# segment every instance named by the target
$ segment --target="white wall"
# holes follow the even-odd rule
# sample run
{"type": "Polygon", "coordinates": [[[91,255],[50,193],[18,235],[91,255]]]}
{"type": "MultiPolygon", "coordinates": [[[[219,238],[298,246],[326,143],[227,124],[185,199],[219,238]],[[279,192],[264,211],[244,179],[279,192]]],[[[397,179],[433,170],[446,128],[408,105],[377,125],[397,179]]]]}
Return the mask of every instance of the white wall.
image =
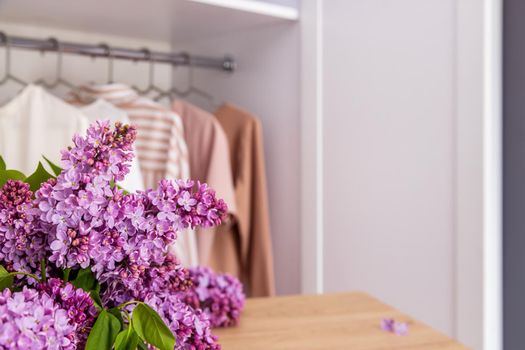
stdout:
{"type": "Polygon", "coordinates": [[[324,2],[323,33],[324,73],[324,188],[325,236],[324,261],[325,291],[364,290],[448,334],[454,334],[455,164],[455,2],[451,0],[403,0],[393,1],[377,0],[355,1],[333,0],[324,2]]]}

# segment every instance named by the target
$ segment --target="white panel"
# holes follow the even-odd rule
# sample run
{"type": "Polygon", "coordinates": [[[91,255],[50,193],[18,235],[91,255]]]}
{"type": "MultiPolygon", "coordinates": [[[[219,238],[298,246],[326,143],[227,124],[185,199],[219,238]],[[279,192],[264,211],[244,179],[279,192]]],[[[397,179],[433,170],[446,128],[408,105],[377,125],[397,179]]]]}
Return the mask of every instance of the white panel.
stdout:
{"type": "Polygon", "coordinates": [[[483,226],[483,149],[483,91],[483,12],[483,2],[476,0],[458,1],[457,52],[457,129],[456,187],[458,191],[456,197],[457,218],[456,222],[457,272],[455,276],[457,288],[456,316],[457,322],[456,337],[474,349],[482,349],[483,305],[483,242],[482,238],[483,226]]]}
{"type": "Polygon", "coordinates": [[[324,271],[323,246],[324,213],[323,196],[324,187],[323,180],[324,169],[323,158],[323,77],[323,51],[322,0],[303,0],[301,11],[301,156],[301,182],[302,196],[301,207],[302,293],[322,293],[324,288],[323,275],[324,271]]]}
{"type": "Polygon", "coordinates": [[[448,334],[453,330],[453,297],[454,183],[453,155],[454,151],[454,28],[455,14],[453,0],[345,1],[324,1],[324,44],[325,212],[325,285],[327,291],[364,290],[448,334]]]}
{"type": "Polygon", "coordinates": [[[503,281],[502,258],[502,238],[503,233],[502,222],[502,171],[503,158],[502,153],[502,57],[502,14],[503,0],[485,0],[483,10],[483,50],[484,65],[483,70],[484,82],[483,107],[483,192],[484,197],[483,220],[483,316],[483,350],[503,350],[503,304],[502,287],[503,281]]]}

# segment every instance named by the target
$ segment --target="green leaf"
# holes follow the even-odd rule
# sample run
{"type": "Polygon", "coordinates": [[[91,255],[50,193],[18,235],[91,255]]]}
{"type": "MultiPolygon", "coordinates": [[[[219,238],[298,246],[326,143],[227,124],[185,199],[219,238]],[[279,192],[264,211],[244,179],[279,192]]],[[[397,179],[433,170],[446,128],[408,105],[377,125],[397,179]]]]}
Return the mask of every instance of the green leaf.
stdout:
{"type": "Polygon", "coordinates": [[[3,158],[0,155],[0,170],[6,170],[6,164],[3,158]]]}
{"type": "Polygon", "coordinates": [[[88,292],[96,288],[97,282],[95,277],[92,271],[88,268],[84,269],[80,269],[75,279],[70,282],[77,288],[81,288],[86,291],[88,292]]]}
{"type": "Polygon", "coordinates": [[[118,184],[117,184],[112,180],[111,179],[110,184],[111,188],[114,188],[115,186],[119,189],[122,190],[125,195],[130,194],[130,192],[128,191],[118,184]]]}
{"type": "Polygon", "coordinates": [[[51,161],[46,157],[42,155],[43,158],[51,168],[54,173],[55,176],[57,176],[61,173],[63,169],[51,161]]]}
{"type": "Polygon", "coordinates": [[[24,174],[16,170],[0,170],[0,187],[4,185],[8,180],[18,180],[23,181],[26,177],[24,174]]]}
{"type": "Polygon", "coordinates": [[[95,304],[95,306],[98,310],[102,310],[103,308],[102,303],[99,292],[100,288],[100,285],[97,285],[98,288],[89,292],[90,295],[95,304]]]}
{"type": "Polygon", "coordinates": [[[71,271],[71,268],[66,268],[62,270],[63,276],[63,280],[64,282],[68,282],[69,280],[70,275],[71,271]]]}
{"type": "Polygon", "coordinates": [[[108,310],[107,311],[113,315],[118,319],[121,324],[121,327],[124,327],[124,321],[123,319],[121,310],[117,308],[112,308],[108,310]]]}
{"type": "Polygon", "coordinates": [[[128,327],[128,328],[120,332],[117,337],[115,341],[114,350],[135,350],[137,347],[140,339],[132,327],[128,327]]]}
{"type": "Polygon", "coordinates": [[[50,174],[46,171],[41,162],[39,162],[37,168],[34,173],[29,176],[25,180],[30,186],[31,191],[35,192],[35,191],[39,189],[41,184],[54,176],[50,174]]]}
{"type": "Polygon", "coordinates": [[[139,341],[137,345],[137,349],[144,350],[149,350],[149,349],[143,341],[139,339],[139,341]]]}
{"type": "Polygon", "coordinates": [[[173,350],[175,343],[175,337],[157,313],[152,308],[145,304],[141,303],[136,306],[132,314],[132,327],[141,339],[161,350],[173,350]]]}
{"type": "Polygon", "coordinates": [[[7,288],[11,287],[13,283],[13,276],[10,276],[8,271],[1,265],[0,266],[0,291],[2,291],[7,288]]]}
{"type": "Polygon", "coordinates": [[[120,322],[116,317],[109,313],[104,309],[99,315],[88,337],[86,345],[84,350],[111,350],[118,334],[120,330],[120,322]]]}

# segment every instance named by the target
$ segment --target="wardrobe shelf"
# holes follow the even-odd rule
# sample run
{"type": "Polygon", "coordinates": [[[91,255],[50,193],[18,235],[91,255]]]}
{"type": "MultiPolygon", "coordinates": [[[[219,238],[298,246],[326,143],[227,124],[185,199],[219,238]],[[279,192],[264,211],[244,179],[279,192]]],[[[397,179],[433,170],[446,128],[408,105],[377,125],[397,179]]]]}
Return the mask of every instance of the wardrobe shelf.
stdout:
{"type": "Polygon", "coordinates": [[[189,1],[232,9],[265,16],[286,20],[297,20],[299,17],[299,10],[295,7],[275,4],[262,1],[252,0],[189,0],[189,1]]]}
{"type": "Polygon", "coordinates": [[[47,1],[37,0],[1,0],[0,5],[0,23],[18,23],[72,30],[153,40],[174,43],[215,37],[228,33],[297,20],[299,16],[298,8],[253,0],[155,0],[151,1],[135,0],[98,0],[82,1],[60,0],[47,1]]]}

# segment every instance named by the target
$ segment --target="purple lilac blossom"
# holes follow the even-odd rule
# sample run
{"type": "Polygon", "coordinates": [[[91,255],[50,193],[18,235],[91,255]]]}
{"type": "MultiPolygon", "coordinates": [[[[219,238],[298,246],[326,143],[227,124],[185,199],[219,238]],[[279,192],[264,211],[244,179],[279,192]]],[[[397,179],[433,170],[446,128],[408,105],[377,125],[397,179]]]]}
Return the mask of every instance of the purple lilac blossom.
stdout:
{"type": "Polygon", "coordinates": [[[39,260],[45,255],[45,235],[37,227],[38,224],[36,215],[39,209],[33,208],[32,199],[32,193],[29,189],[29,185],[21,181],[9,180],[0,189],[0,264],[5,266],[10,271],[15,271],[35,272],[39,265],[39,260]]]}
{"type": "MultiPolygon", "coordinates": [[[[136,134],[135,128],[116,123],[113,129],[108,122],[97,122],[88,129],[86,137],[74,136],[74,146],[62,152],[63,172],[55,179],[51,179],[42,184],[31,204],[31,193],[25,184],[16,181],[4,186],[0,205],[0,243],[4,244],[0,261],[6,261],[8,269],[24,270],[27,266],[35,268],[40,257],[47,256],[52,268],[90,268],[102,286],[101,296],[105,306],[113,306],[131,300],[147,300],[157,306],[180,340],[179,349],[219,349],[210,331],[210,321],[205,313],[182,303],[179,293],[187,291],[192,283],[187,271],[175,258],[168,254],[168,246],[176,241],[178,231],[190,227],[208,227],[220,224],[227,212],[227,207],[206,184],[180,180],[175,181],[161,180],[157,189],[127,195],[114,184],[123,179],[129,170],[129,164],[133,156],[131,146],[136,134]],[[20,256],[15,248],[23,246],[15,244],[21,239],[27,244],[20,256]]],[[[65,310],[76,333],[67,337],[71,343],[82,344],[92,324],[95,312],[87,293],[52,278],[48,283],[41,285],[42,298],[55,298],[60,310],[65,310]]],[[[232,302],[222,301],[215,314],[218,323],[227,323],[236,318],[241,299],[236,293],[232,302]],[[228,320],[219,317],[218,313],[228,314],[228,320]]],[[[232,282],[234,293],[243,292],[232,282]]],[[[9,326],[0,324],[0,329],[9,331],[9,326]]],[[[221,285],[230,281],[217,279],[221,285]]]]}
{"type": "Polygon", "coordinates": [[[407,323],[401,322],[395,322],[394,325],[393,332],[397,335],[401,336],[405,336],[409,334],[408,333],[409,328],[407,323]]]}
{"type": "Polygon", "coordinates": [[[0,293],[0,350],[27,349],[45,349],[68,350],[77,348],[76,337],[76,327],[69,322],[68,312],[54,301],[52,297],[44,293],[40,293],[36,290],[24,287],[22,291],[14,293],[7,289],[0,293]]]}
{"type": "Polygon", "coordinates": [[[131,300],[138,300],[143,301],[147,295],[154,293],[159,293],[168,292],[173,294],[187,290],[191,287],[188,270],[182,266],[178,260],[173,255],[167,255],[163,264],[159,265],[151,266],[135,278],[114,278],[109,280],[106,284],[107,286],[101,296],[103,304],[107,307],[114,307],[124,302],[131,300]]]}
{"type": "Polygon", "coordinates": [[[189,269],[189,275],[193,285],[192,287],[181,293],[182,300],[196,309],[201,309],[208,315],[212,327],[226,327],[233,326],[237,324],[245,302],[245,296],[242,285],[238,279],[228,274],[219,274],[206,267],[195,267],[189,269]]]}
{"type": "Polygon", "coordinates": [[[97,310],[89,294],[80,288],[75,288],[73,284],[65,282],[57,278],[50,278],[47,282],[39,284],[37,289],[51,297],[62,309],[66,310],[70,323],[75,326],[77,339],[77,343],[80,345],[84,344],[95,321],[97,314],[97,310]]]}
{"type": "Polygon", "coordinates": [[[408,330],[409,328],[407,323],[397,321],[391,318],[386,318],[381,320],[381,329],[387,332],[393,333],[397,335],[403,336],[408,335],[408,330]]]}
{"type": "Polygon", "coordinates": [[[155,310],[160,316],[172,331],[176,339],[176,343],[175,350],[218,350],[221,348],[217,341],[217,337],[211,334],[210,322],[207,316],[202,310],[194,309],[179,299],[178,295],[167,293],[157,293],[146,297],[145,302],[155,310]]]}
{"type": "MultiPolygon", "coordinates": [[[[62,160],[63,170],[56,180],[45,183],[36,193],[36,203],[40,211],[40,220],[49,226],[49,247],[51,251],[50,261],[60,268],[89,267],[91,260],[90,251],[101,246],[99,242],[93,242],[95,234],[107,235],[112,226],[114,204],[122,198],[123,192],[111,184],[122,179],[129,171],[129,163],[133,157],[131,146],[136,134],[135,128],[117,123],[111,128],[109,122],[99,122],[88,129],[86,137],[74,136],[74,146],[62,151],[62,160]]],[[[113,259],[120,259],[117,252],[113,259]]]]}
{"type": "Polygon", "coordinates": [[[124,177],[127,172],[132,155],[131,144],[135,137],[135,129],[117,124],[113,131],[107,122],[100,122],[89,128],[87,138],[75,136],[74,141],[75,145],[62,153],[64,169],[55,182],[44,184],[36,194],[36,201],[41,212],[40,219],[51,226],[49,236],[51,255],[49,259],[59,268],[86,268],[90,265],[99,282],[109,282],[120,278],[130,289],[149,267],[163,265],[169,246],[176,240],[178,231],[184,228],[200,226],[208,227],[219,224],[226,214],[227,208],[225,202],[216,198],[215,193],[204,184],[181,180],[175,181],[161,180],[157,189],[127,195],[111,184],[124,177]]]}

